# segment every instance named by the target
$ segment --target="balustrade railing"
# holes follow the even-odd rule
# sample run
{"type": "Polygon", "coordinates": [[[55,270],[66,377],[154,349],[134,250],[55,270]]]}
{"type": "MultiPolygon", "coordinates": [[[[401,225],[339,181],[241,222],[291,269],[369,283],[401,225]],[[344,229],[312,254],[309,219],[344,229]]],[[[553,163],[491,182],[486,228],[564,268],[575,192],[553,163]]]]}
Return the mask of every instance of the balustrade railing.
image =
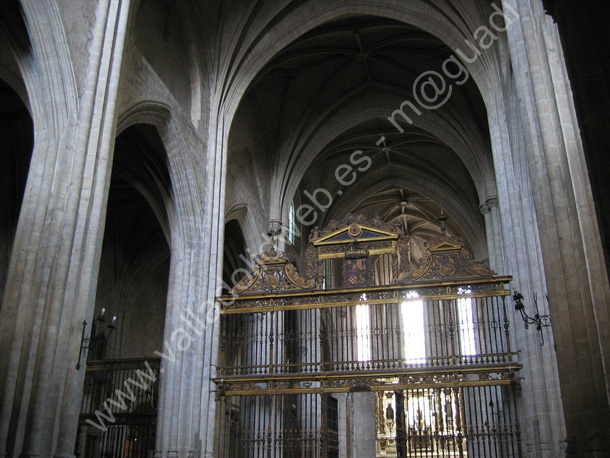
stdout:
{"type": "Polygon", "coordinates": [[[503,288],[503,279],[460,285],[432,284],[415,288],[411,286],[318,291],[271,295],[267,297],[240,297],[222,310],[219,377],[246,376],[265,376],[326,375],[356,371],[382,374],[408,370],[467,368],[513,364],[514,358],[510,340],[510,322],[505,298],[510,292],[503,288]]]}

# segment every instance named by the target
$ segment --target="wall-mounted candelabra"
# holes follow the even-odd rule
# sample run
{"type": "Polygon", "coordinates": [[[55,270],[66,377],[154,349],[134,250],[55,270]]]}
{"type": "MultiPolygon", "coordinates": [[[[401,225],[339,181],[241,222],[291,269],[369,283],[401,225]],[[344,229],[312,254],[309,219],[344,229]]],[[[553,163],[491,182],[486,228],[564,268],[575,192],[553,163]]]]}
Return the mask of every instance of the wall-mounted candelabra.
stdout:
{"type": "MultiPolygon", "coordinates": [[[[536,312],[533,317],[529,316],[525,310],[525,305],[523,304],[524,296],[516,290],[514,290],[513,297],[515,310],[519,312],[525,324],[526,329],[528,329],[530,324],[535,325],[540,334],[541,341],[540,345],[543,346],[545,342],[542,330],[543,327],[549,327],[552,325],[550,316],[546,315],[540,314],[537,300],[537,296],[535,293],[533,298],[535,306],[536,312]]],[[[548,295],[545,296],[548,304],[548,295]]]]}
{"type": "Polygon", "coordinates": [[[106,345],[112,333],[116,329],[117,323],[116,316],[113,316],[111,323],[105,328],[104,325],[106,321],[105,316],[105,310],[103,307],[100,313],[93,322],[90,337],[85,338],[87,323],[85,319],[82,324],[83,325],[79,355],[76,369],[79,370],[83,351],[87,349],[95,353],[95,359],[102,359],[106,345]]]}

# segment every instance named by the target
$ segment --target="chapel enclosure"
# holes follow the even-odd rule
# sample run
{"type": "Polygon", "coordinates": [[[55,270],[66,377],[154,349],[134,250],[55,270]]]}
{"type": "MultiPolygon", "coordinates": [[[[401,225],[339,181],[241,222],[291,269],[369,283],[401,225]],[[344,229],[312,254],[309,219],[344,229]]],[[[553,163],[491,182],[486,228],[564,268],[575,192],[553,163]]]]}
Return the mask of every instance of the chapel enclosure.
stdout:
{"type": "Polygon", "coordinates": [[[233,289],[233,296],[220,297],[221,313],[219,361],[217,373],[216,454],[221,457],[328,457],[353,456],[353,449],[365,456],[388,457],[522,457],[517,404],[519,382],[514,373],[520,369],[511,337],[506,298],[510,293],[505,287],[512,277],[499,277],[471,257],[460,240],[445,233],[428,245],[428,255],[418,263],[408,262],[409,241],[400,231],[381,222],[352,216],[316,234],[307,251],[307,273],[302,278],[285,254],[273,250],[258,257],[252,273],[233,289]]]}

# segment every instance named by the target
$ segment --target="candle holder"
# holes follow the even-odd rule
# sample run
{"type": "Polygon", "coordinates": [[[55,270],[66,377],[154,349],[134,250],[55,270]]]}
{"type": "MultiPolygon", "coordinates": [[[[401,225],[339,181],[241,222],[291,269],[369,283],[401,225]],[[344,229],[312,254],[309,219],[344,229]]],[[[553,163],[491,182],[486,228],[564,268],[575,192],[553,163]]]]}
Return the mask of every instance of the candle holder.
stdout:
{"type": "Polygon", "coordinates": [[[87,339],[85,336],[88,323],[85,319],[82,323],[83,329],[82,328],[81,342],[78,360],[76,367],[76,370],[80,370],[81,359],[83,350],[89,350],[95,352],[95,359],[103,359],[106,345],[112,333],[116,328],[117,321],[115,316],[113,316],[111,323],[104,329],[105,317],[105,308],[102,308],[100,315],[93,320],[91,335],[87,339]]]}
{"type": "MultiPolygon", "coordinates": [[[[534,317],[529,316],[525,310],[525,306],[523,303],[523,295],[516,290],[514,290],[513,297],[515,310],[519,312],[525,324],[525,328],[528,329],[530,324],[535,325],[537,330],[540,332],[541,346],[544,346],[544,335],[542,332],[542,327],[550,327],[552,324],[551,319],[549,315],[541,315],[539,311],[537,300],[537,296],[535,293],[533,298],[536,311],[534,317]]],[[[548,304],[548,295],[545,295],[547,302],[548,304]]]]}

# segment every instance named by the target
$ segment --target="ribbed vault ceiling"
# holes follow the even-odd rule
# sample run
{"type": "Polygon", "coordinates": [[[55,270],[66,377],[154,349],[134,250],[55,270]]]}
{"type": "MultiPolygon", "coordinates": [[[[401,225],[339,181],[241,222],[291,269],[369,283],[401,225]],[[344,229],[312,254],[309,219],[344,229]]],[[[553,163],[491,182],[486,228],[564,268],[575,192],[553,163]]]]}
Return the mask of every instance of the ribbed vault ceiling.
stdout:
{"type": "MultiPolygon", "coordinates": [[[[308,202],[303,192],[323,188],[333,194],[334,204],[327,212],[319,226],[350,212],[359,212],[388,221],[405,214],[413,228],[420,228],[421,240],[432,237],[441,203],[449,215],[449,230],[468,239],[474,247],[485,245],[483,219],[477,208],[486,192],[484,182],[491,164],[486,111],[480,94],[471,77],[462,85],[453,84],[452,95],[443,107],[417,116],[412,112],[414,123],[401,122],[401,133],[386,117],[405,100],[413,100],[412,84],[421,73],[431,70],[441,71],[442,62],[451,55],[450,49],[429,33],[400,22],[369,16],[354,16],[331,22],[312,30],[284,48],[256,77],[244,97],[236,115],[236,126],[247,117],[253,118],[265,146],[262,161],[272,169],[272,196],[284,196],[280,205],[284,213],[291,201],[308,202]],[[371,160],[371,165],[351,186],[342,186],[335,177],[334,170],[342,164],[349,164],[350,154],[361,149],[371,160]]],[[[228,149],[240,147],[234,139],[233,130],[228,149]]]]}

